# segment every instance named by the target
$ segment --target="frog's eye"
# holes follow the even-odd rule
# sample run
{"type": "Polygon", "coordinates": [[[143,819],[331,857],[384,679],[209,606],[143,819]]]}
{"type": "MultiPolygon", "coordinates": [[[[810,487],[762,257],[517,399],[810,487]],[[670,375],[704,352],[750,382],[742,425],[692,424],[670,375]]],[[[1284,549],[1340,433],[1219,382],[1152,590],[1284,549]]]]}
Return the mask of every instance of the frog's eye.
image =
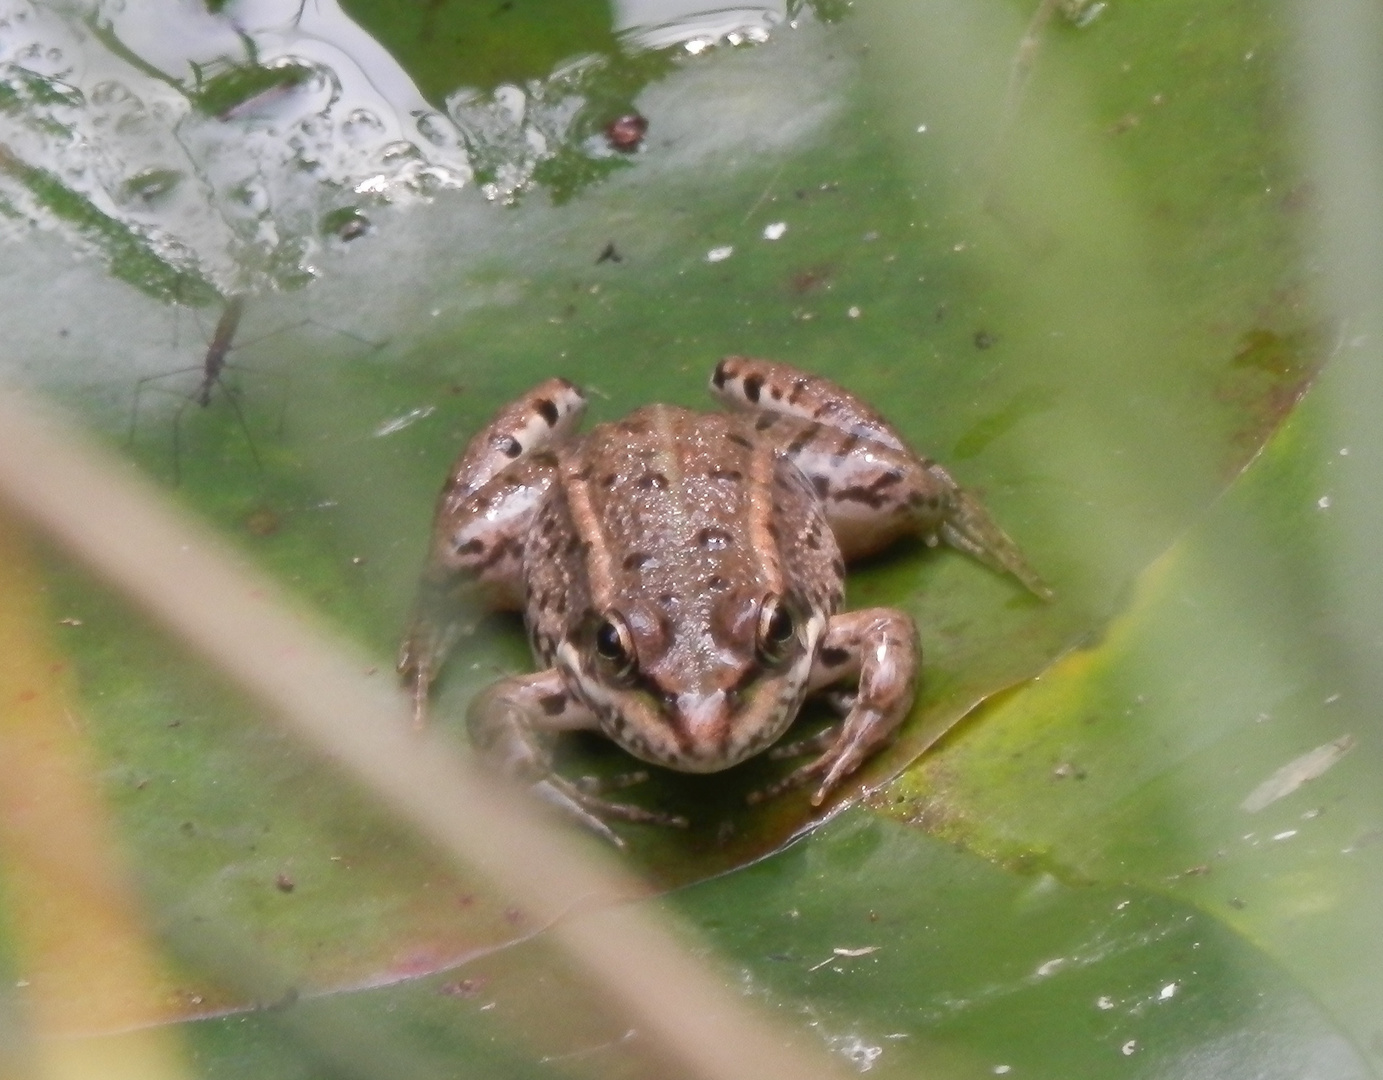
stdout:
{"type": "Polygon", "coordinates": [[[594,635],[595,653],[621,676],[629,674],[634,669],[635,657],[632,636],[626,623],[617,613],[611,612],[602,617],[596,625],[594,635]]]}
{"type": "Polygon", "coordinates": [[[782,660],[796,634],[796,622],[787,605],[778,597],[770,596],[763,601],[760,612],[758,638],[759,649],[764,658],[770,661],[782,660]]]}

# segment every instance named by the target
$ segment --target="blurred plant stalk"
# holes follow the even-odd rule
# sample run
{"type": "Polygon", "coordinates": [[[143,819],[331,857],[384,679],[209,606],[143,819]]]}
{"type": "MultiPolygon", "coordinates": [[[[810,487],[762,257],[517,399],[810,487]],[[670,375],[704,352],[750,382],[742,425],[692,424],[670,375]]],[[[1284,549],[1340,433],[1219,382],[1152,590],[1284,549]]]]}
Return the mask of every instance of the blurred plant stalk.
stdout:
{"type": "Polygon", "coordinates": [[[838,1075],[821,1053],[796,1048],[786,1031],[755,1015],[727,980],[691,958],[677,933],[643,905],[611,902],[640,896],[648,890],[591,840],[573,837],[517,793],[474,770],[435,735],[412,733],[407,702],[388,678],[370,677],[371,664],[287,605],[275,587],[204,530],[180,517],[131,467],[107,459],[31,400],[7,392],[0,395],[0,501],[45,534],[267,706],[300,738],[343,768],[450,854],[484,873],[542,923],[550,923],[553,938],[599,986],[611,1005],[691,1074],[713,1079],[804,1080],[838,1075]]]}

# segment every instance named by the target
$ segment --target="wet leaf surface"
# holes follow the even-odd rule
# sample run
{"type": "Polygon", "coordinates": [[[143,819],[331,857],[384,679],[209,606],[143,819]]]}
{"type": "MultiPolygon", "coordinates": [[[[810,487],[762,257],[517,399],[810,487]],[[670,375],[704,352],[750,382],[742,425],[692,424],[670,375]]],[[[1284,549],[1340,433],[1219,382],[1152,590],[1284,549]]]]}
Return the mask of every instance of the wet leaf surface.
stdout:
{"type": "MultiPolygon", "coordinates": [[[[0,167],[7,230],[0,271],[14,317],[2,372],[53,394],[303,598],[371,648],[386,679],[425,546],[431,507],[452,455],[493,411],[533,382],[560,373],[591,388],[596,421],[656,400],[703,407],[710,366],[726,353],[772,356],[829,375],[879,405],[909,438],[980,494],[1058,594],[1048,605],[954,553],[906,547],[852,572],[849,604],[901,606],[919,621],[927,660],[920,702],[897,744],[868,765],[847,799],[898,774],[980,702],[1034,676],[1075,643],[1098,638],[1137,578],[1204,511],[1294,407],[1338,336],[1306,303],[1296,235],[1313,199],[1287,154],[1277,59],[1286,33],[1264,3],[1115,5],[1084,25],[1052,23],[1014,110],[1004,104],[1026,8],[935,1],[780,27],[766,44],[635,54],[607,50],[604,24],[573,8],[533,39],[477,6],[438,9],[438,18],[493,18],[496,36],[466,75],[447,76],[445,34],[390,45],[420,104],[406,124],[346,77],[314,126],[291,111],[328,95],[321,79],[225,119],[193,114],[190,66],[138,83],[139,108],[110,90],[49,101],[66,143],[45,128],[34,97],[0,167]],[[204,291],[249,295],[224,379],[205,408],[192,403],[218,310],[204,291]],[[631,106],[650,121],[636,154],[611,149],[602,128],[631,106]],[[180,118],[130,146],[117,140],[161,113],[180,118]],[[593,49],[596,61],[552,72],[557,57],[593,49]],[[155,266],[124,273],[126,247],[155,266]],[[96,149],[73,163],[71,132],[96,149]]],[[[527,931],[322,769],[285,744],[252,708],[56,558],[50,564],[54,616],[82,620],[62,637],[82,692],[83,725],[103,758],[113,812],[152,897],[186,896],[189,916],[245,929],[308,987],[356,986],[434,970],[527,931]]],[[[743,797],[783,767],[757,762],[714,778],[658,774],[629,797],[692,817],[689,832],[628,828],[632,856],[663,886],[696,881],[762,857],[813,820],[801,794],[748,812],[743,797]]],[[[485,683],[531,665],[517,620],[478,616],[439,686],[436,719],[462,743],[463,705],[485,683]]],[[[625,756],[592,740],[568,748],[571,771],[623,772],[625,756]]],[[[948,829],[958,811],[949,797],[909,816],[948,829]]],[[[253,999],[244,988],[192,987],[202,1004],[253,999]]],[[[119,26],[63,47],[95,51],[126,31],[119,26]]],[[[955,783],[990,784],[989,766],[965,765],[955,783]]]]}
{"type": "Polygon", "coordinates": [[[1339,612],[1323,602],[1342,549],[1338,509],[1331,497],[1352,454],[1330,432],[1339,383],[1328,374],[1262,456],[1206,518],[1145,573],[1131,604],[1098,644],[1065,657],[1032,686],[982,710],[924,761],[875,796],[874,807],[1002,863],[1080,883],[1127,883],[1193,907],[1275,961],[1319,1003],[1378,1070],[1378,895],[1383,809],[1377,789],[1379,720],[1368,689],[1352,666],[1339,612]]]}

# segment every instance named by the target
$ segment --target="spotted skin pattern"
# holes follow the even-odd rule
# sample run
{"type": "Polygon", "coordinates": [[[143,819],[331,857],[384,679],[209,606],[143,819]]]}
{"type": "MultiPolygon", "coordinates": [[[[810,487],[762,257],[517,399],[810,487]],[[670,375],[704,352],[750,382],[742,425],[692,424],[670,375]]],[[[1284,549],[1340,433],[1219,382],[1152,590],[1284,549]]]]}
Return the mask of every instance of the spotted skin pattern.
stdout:
{"type": "Polygon", "coordinates": [[[818,806],[851,773],[895,736],[914,700],[922,653],[916,627],[905,613],[884,607],[842,613],[845,565],[909,535],[957,547],[1044,597],[1051,594],[986,511],[937,464],[914,453],[877,411],[832,382],[779,363],[729,356],[712,373],[711,390],[728,412],[706,414],[655,404],[578,435],[586,399],[574,385],[549,379],[504,409],[471,440],[452,468],[437,507],[430,557],[398,663],[423,720],[430,687],[456,636],[457,596],[469,591],[492,609],[522,611],[539,672],[502,679],[478,695],[467,712],[472,742],[488,761],[618,843],[606,820],[680,824],[680,820],[608,800],[553,771],[550,740],[559,731],[598,730],[640,760],[686,772],[717,772],[775,747],[809,694],[826,692],[845,709],[841,721],[807,744],[791,744],[816,756],[756,799],[807,783],[818,806]]]}

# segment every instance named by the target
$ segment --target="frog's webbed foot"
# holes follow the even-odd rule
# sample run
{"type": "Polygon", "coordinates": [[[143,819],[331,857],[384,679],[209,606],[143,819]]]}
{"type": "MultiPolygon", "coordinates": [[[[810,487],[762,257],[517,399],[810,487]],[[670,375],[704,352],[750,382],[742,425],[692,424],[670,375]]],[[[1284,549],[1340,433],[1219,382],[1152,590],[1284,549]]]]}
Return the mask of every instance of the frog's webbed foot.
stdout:
{"type": "Polygon", "coordinates": [[[460,623],[449,597],[444,595],[449,591],[444,584],[427,574],[420,585],[419,593],[410,622],[397,654],[396,669],[412,700],[414,726],[420,730],[427,721],[429,692],[441,665],[460,633],[460,623]]]}
{"type": "MultiPolygon", "coordinates": [[[[536,796],[621,848],[625,843],[609,828],[608,820],[686,828],[687,819],[603,798],[599,792],[610,789],[611,784],[589,779],[574,782],[555,773],[548,737],[551,733],[597,728],[596,717],[566,689],[557,671],[550,670],[529,675],[509,677],[489,686],[473,699],[466,715],[472,744],[483,757],[506,775],[527,784],[536,796]]],[[[639,771],[615,779],[614,787],[626,787],[646,779],[647,773],[639,771]]]]}
{"type": "Polygon", "coordinates": [[[953,482],[941,467],[933,463],[928,470],[950,486],[944,517],[931,538],[939,539],[997,571],[1010,574],[1032,593],[1047,602],[1055,596],[1025,559],[1015,542],[999,527],[979,500],[953,482]]]}

